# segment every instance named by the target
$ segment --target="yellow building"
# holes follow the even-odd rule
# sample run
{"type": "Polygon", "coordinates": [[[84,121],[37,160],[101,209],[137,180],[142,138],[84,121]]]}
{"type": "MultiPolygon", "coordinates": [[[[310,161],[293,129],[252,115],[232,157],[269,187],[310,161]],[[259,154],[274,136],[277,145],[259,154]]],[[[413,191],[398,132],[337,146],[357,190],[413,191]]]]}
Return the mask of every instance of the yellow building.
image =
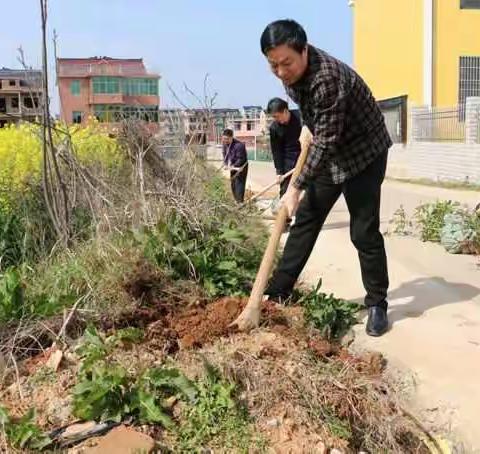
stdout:
{"type": "Polygon", "coordinates": [[[423,105],[441,107],[463,104],[467,96],[480,96],[480,0],[350,0],[354,18],[354,65],[356,69],[369,85],[377,99],[383,99],[407,95],[409,105],[423,105]]]}

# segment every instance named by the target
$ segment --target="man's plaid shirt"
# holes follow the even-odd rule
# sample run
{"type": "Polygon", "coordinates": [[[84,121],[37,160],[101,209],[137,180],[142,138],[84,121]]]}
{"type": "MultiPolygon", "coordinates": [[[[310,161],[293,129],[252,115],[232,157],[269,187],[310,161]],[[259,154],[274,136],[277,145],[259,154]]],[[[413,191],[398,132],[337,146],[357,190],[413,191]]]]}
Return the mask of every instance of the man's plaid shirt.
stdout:
{"type": "Polygon", "coordinates": [[[309,45],[308,50],[308,68],[301,80],[286,88],[289,96],[299,105],[304,123],[313,134],[313,144],[302,172],[294,183],[295,188],[305,189],[310,181],[319,175],[330,177],[333,183],[339,184],[361,172],[381,154],[387,152],[392,143],[381,112],[370,90],[362,79],[353,69],[319,49],[309,45]]]}

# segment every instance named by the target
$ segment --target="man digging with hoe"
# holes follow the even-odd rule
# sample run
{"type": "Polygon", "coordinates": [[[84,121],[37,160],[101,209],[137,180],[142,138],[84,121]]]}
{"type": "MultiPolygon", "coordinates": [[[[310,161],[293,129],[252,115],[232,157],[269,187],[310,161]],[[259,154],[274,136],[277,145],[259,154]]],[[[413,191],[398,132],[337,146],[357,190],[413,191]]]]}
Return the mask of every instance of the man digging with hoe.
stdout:
{"type": "Polygon", "coordinates": [[[370,90],[358,74],[345,64],[309,44],[304,29],[293,20],[279,20],[268,25],[261,36],[261,49],[274,73],[283,83],[289,96],[299,105],[304,124],[313,135],[310,151],[307,158],[308,143],[302,138],[302,150],[290,185],[281,200],[282,204],[247,305],[233,324],[241,330],[248,330],[259,325],[261,302],[265,293],[271,299],[280,301],[289,297],[297,280],[309,257],[328,214],[340,195],[344,195],[350,215],[350,235],[359,257],[363,284],[366,291],[365,303],[368,309],[367,334],[378,337],[388,330],[387,306],[388,272],[383,238],[379,230],[380,193],[386,170],[388,150],[392,144],[381,113],[370,90]],[[266,290],[266,286],[285,221],[296,213],[296,217],[285,246],[282,257],[266,290]],[[302,191],[306,191],[304,197],[300,198],[302,191]]]}

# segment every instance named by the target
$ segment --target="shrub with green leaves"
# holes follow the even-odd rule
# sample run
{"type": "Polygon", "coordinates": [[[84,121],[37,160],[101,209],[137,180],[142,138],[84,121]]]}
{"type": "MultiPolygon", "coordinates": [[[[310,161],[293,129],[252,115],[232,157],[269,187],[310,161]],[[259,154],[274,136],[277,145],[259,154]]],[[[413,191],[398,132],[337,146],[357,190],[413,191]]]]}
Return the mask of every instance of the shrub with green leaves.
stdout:
{"type": "Polygon", "coordinates": [[[17,319],[21,317],[23,310],[23,290],[21,276],[18,270],[14,268],[9,268],[2,274],[0,274],[0,322],[4,322],[13,319],[17,319]]]}
{"type": "Polygon", "coordinates": [[[230,452],[250,452],[254,445],[260,446],[263,440],[254,438],[251,432],[250,422],[247,410],[238,403],[235,398],[236,388],[234,384],[223,379],[219,371],[211,365],[206,363],[206,376],[198,385],[198,394],[194,405],[186,408],[182,419],[186,422],[178,429],[178,451],[187,453],[194,452],[200,452],[204,449],[217,447],[230,452]]]}
{"type": "Polygon", "coordinates": [[[73,390],[73,414],[77,417],[84,420],[106,421],[108,420],[121,421],[128,417],[132,417],[137,421],[143,423],[160,424],[168,429],[174,426],[168,410],[168,399],[175,396],[179,396],[188,399],[193,399],[196,394],[195,385],[176,369],[161,368],[147,369],[139,378],[122,366],[108,361],[94,363],[88,370],[81,373],[79,381],[73,390]]]}
{"type": "MultiPolygon", "coordinates": [[[[8,206],[0,206],[0,270],[26,262],[31,263],[48,253],[57,241],[53,225],[49,217],[40,185],[29,184],[27,188],[17,192],[8,191],[9,202],[8,206]]],[[[2,186],[0,182],[0,200],[2,197],[2,186]]]]}
{"type": "Polygon", "coordinates": [[[338,340],[347,333],[347,332],[357,321],[356,313],[361,309],[361,305],[334,297],[332,294],[328,295],[324,293],[320,292],[322,281],[320,280],[316,287],[299,299],[299,303],[304,307],[304,314],[306,321],[319,330],[321,336],[328,340],[338,340]]]}
{"type": "Polygon", "coordinates": [[[432,203],[423,204],[416,209],[414,217],[420,228],[420,235],[422,241],[440,242],[441,231],[445,224],[445,215],[453,213],[459,206],[458,202],[449,201],[439,201],[432,203]]]}
{"type": "Polygon", "coordinates": [[[51,440],[48,436],[44,434],[35,422],[36,413],[34,409],[30,409],[25,415],[17,419],[11,418],[6,409],[0,405],[0,428],[5,434],[9,443],[15,448],[22,449],[29,449],[40,450],[51,444],[51,440]]]}
{"type": "Polygon", "coordinates": [[[126,344],[135,344],[143,341],[144,332],[138,328],[130,327],[118,330],[113,334],[107,337],[101,334],[94,326],[90,325],[84,331],[82,342],[78,346],[75,351],[81,360],[81,371],[89,371],[96,362],[103,360],[116,348],[126,344]]]}
{"type": "Polygon", "coordinates": [[[206,233],[192,232],[183,221],[175,216],[171,216],[146,235],[145,254],[158,265],[170,272],[174,278],[193,279],[204,287],[208,295],[212,296],[229,295],[243,295],[248,292],[250,283],[254,280],[262,255],[265,237],[261,235],[258,241],[252,241],[247,228],[242,228],[233,221],[225,221],[217,225],[210,226],[206,233]]]}
{"type": "Polygon", "coordinates": [[[86,330],[83,342],[76,351],[82,361],[79,373],[79,380],[73,390],[73,412],[76,417],[86,420],[104,421],[108,420],[121,421],[128,417],[133,417],[137,422],[161,424],[165,427],[173,427],[173,422],[169,414],[166,401],[173,396],[179,396],[191,401],[195,398],[197,391],[195,385],[176,369],[170,368],[152,368],[139,375],[108,358],[109,354],[122,343],[129,342],[139,342],[141,338],[141,331],[134,328],[129,328],[121,330],[109,337],[102,337],[94,328],[90,327],[86,330]]]}
{"type": "Polygon", "coordinates": [[[24,290],[24,277],[18,268],[10,268],[0,275],[0,322],[6,322],[23,318],[29,318],[34,316],[38,318],[49,316],[59,312],[65,307],[73,305],[75,301],[75,296],[67,294],[60,295],[50,294],[46,292],[30,294],[24,290]]]}

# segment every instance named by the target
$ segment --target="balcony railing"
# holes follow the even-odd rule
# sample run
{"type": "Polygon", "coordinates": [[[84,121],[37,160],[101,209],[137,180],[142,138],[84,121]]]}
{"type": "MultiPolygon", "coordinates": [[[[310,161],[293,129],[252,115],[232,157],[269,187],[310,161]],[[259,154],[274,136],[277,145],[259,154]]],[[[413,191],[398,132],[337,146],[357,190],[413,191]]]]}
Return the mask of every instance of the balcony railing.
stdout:
{"type": "Polygon", "coordinates": [[[104,64],[76,64],[71,66],[59,65],[58,72],[59,77],[74,77],[97,76],[137,76],[142,77],[149,76],[143,68],[123,66],[104,64]]]}

